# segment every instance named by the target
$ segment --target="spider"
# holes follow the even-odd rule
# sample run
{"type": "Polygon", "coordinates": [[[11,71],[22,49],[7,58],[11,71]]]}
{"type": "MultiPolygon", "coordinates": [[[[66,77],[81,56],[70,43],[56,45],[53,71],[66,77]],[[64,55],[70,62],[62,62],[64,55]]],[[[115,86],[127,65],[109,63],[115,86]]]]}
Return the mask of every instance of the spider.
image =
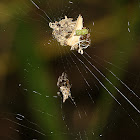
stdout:
{"type": "Polygon", "coordinates": [[[61,76],[59,76],[57,83],[58,88],[59,86],[59,91],[61,91],[56,94],[60,95],[61,92],[63,96],[63,104],[66,100],[67,98],[68,100],[68,97],[72,98],[71,95],[71,91],[70,90],[71,86],[68,79],[67,74],[63,72],[61,76]]]}

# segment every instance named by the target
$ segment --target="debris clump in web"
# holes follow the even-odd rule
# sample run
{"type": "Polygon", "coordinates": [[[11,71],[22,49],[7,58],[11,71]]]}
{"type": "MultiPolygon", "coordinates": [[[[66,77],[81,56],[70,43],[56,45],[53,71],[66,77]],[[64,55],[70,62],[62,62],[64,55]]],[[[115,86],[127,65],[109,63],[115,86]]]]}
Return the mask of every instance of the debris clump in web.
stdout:
{"type": "Polygon", "coordinates": [[[51,29],[52,27],[53,31],[52,33],[53,35],[56,39],[59,43],[60,41],[60,45],[65,46],[71,46],[71,50],[78,50],[78,53],[83,54],[83,49],[84,49],[88,48],[91,42],[90,38],[90,34],[86,28],[87,27],[83,27],[83,19],[81,15],[79,15],[76,21],[73,21],[73,18],[69,18],[66,16],[64,17],[66,18],[59,21],[60,22],[56,21],[53,23],[50,22],[49,25],[51,29]]]}
{"type": "Polygon", "coordinates": [[[69,97],[72,98],[71,95],[71,91],[70,90],[71,86],[69,82],[67,74],[63,72],[61,76],[59,76],[57,83],[58,88],[59,86],[60,93],[59,91],[58,94],[59,96],[61,91],[62,94],[63,96],[63,102],[67,101],[65,100],[69,98],[69,97]]]}

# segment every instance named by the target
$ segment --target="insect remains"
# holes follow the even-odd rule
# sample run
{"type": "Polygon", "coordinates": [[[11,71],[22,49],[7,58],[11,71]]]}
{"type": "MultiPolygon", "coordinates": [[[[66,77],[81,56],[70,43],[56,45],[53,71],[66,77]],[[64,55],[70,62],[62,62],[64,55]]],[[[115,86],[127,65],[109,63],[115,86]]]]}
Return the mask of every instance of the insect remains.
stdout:
{"type": "Polygon", "coordinates": [[[61,91],[56,94],[60,95],[61,92],[63,96],[63,104],[66,100],[66,99],[70,98],[68,97],[72,98],[71,95],[71,91],[70,90],[71,86],[69,82],[67,74],[63,72],[61,76],[59,76],[57,83],[58,88],[59,86],[59,91],[61,91]]]}
{"type": "Polygon", "coordinates": [[[89,47],[91,43],[90,37],[90,33],[88,33],[88,29],[85,28],[87,27],[83,27],[83,19],[81,15],[79,15],[76,21],[73,21],[73,18],[69,18],[66,16],[64,17],[66,18],[59,21],[60,22],[56,21],[53,23],[50,22],[49,24],[50,28],[54,29],[53,30],[52,35],[53,33],[54,39],[55,37],[57,41],[60,42],[60,45],[65,46],[71,46],[71,49],[69,50],[78,50],[78,53],[83,54],[83,49],[85,49],[89,47]]]}

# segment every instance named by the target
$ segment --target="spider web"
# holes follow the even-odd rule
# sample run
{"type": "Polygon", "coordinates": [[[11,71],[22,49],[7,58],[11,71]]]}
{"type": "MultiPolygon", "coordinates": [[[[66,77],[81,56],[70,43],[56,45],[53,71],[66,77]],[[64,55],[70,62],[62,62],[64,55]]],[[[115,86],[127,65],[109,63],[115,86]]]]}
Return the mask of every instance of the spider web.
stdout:
{"type": "MultiPolygon", "coordinates": [[[[121,3],[122,9],[117,2],[114,4],[110,1],[106,2],[80,1],[76,0],[71,1],[57,0],[59,1],[31,0],[24,1],[14,1],[8,4],[14,13],[10,14],[10,9],[3,9],[1,13],[1,18],[5,23],[0,22],[1,26],[1,44],[10,50],[14,56],[10,57],[8,68],[13,71],[9,73],[5,80],[5,90],[2,95],[0,121],[1,121],[0,134],[0,139],[27,139],[31,140],[54,139],[75,139],[80,140],[89,139],[135,139],[139,139],[140,113],[140,96],[139,91],[140,81],[138,52],[139,48],[139,35],[137,31],[139,20],[138,16],[139,4],[130,2],[126,3],[121,3]],[[62,46],[53,38],[51,30],[47,23],[61,20],[65,15],[76,20],[79,14],[83,16],[84,22],[84,26],[89,27],[91,36],[91,46],[85,50],[83,55],[77,53],[77,51],[70,51],[70,47],[66,46],[62,46]],[[57,95],[58,88],[56,84],[59,76],[64,72],[67,73],[71,86],[71,92],[72,98],[67,99],[64,104],[62,97],[57,95]],[[133,5],[130,12],[127,7],[129,4],[133,5]],[[132,14],[126,18],[125,16],[130,13],[132,14]]],[[[7,4],[7,2],[1,2],[1,7],[7,4]]],[[[1,49],[2,54],[8,51],[1,49]]]]}

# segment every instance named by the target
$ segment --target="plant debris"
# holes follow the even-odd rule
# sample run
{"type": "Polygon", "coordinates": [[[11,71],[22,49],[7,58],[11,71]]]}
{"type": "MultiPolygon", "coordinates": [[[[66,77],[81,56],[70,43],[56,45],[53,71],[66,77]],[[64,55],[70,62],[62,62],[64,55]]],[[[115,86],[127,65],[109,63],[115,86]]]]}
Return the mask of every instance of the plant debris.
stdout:
{"type": "Polygon", "coordinates": [[[59,21],[60,22],[56,21],[53,23],[50,22],[49,25],[51,29],[52,27],[53,31],[52,33],[53,35],[56,39],[59,43],[60,41],[60,45],[65,46],[71,46],[71,49],[69,50],[78,50],[78,53],[83,54],[83,49],[84,49],[88,48],[91,42],[90,37],[90,33],[88,33],[88,29],[85,28],[87,27],[83,27],[83,19],[81,15],[79,15],[76,21],[73,21],[73,18],[69,18],[66,16],[64,17],[66,18],[59,21]]]}

